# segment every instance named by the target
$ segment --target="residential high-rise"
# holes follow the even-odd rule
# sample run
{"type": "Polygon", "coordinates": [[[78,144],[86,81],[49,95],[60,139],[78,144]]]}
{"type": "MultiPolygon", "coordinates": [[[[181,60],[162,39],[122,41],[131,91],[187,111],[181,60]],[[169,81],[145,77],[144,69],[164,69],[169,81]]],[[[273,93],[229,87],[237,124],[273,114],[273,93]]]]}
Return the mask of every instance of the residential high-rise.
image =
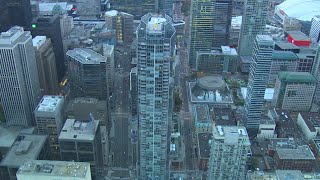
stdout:
{"type": "Polygon", "coordinates": [[[245,101],[245,124],[247,129],[256,129],[259,127],[259,123],[261,118],[261,114],[263,106],[265,89],[268,82],[270,69],[271,67],[272,55],[274,46],[274,42],[269,35],[257,35],[254,43],[254,47],[252,57],[252,63],[251,63],[249,76],[248,85],[247,95],[245,101]]]}
{"type": "Polygon", "coordinates": [[[204,1],[198,0],[194,0],[191,4],[191,14],[190,33],[189,66],[193,69],[197,68],[196,67],[196,60],[197,52],[200,51],[210,51],[212,47],[214,30],[213,32],[214,23],[215,5],[215,4],[214,0],[204,1]]]}
{"type": "Polygon", "coordinates": [[[115,76],[114,72],[115,68],[114,50],[114,45],[103,44],[103,56],[106,57],[106,66],[107,80],[107,84],[109,92],[110,93],[114,92],[113,91],[114,83],[114,76],[115,76]]]}
{"type": "Polygon", "coordinates": [[[315,15],[312,19],[311,23],[311,27],[309,35],[309,38],[314,42],[319,42],[320,40],[320,15],[316,16],[315,15]]]}
{"type": "Polygon", "coordinates": [[[212,45],[213,47],[217,47],[229,45],[229,41],[231,25],[232,15],[232,5],[233,0],[214,0],[215,4],[214,5],[215,10],[214,14],[213,39],[212,45]]]}
{"type": "Polygon", "coordinates": [[[153,14],[149,13],[141,18],[141,22],[137,29],[137,38],[138,78],[138,110],[140,150],[139,168],[139,174],[142,180],[147,178],[156,179],[167,179],[168,165],[168,156],[167,152],[168,146],[168,123],[172,106],[170,105],[171,89],[170,81],[171,69],[170,69],[174,53],[175,41],[175,30],[171,18],[166,15],[153,14]]]}
{"type": "Polygon", "coordinates": [[[88,121],[78,121],[74,119],[67,119],[63,127],[58,139],[59,142],[61,159],[68,161],[86,162],[90,163],[91,172],[93,176],[96,176],[101,170],[103,162],[102,152],[102,147],[100,129],[100,125],[98,120],[94,120],[93,116],[90,113],[90,117],[88,114],[88,121]]]}
{"type": "Polygon", "coordinates": [[[37,107],[36,107],[34,111],[36,122],[37,129],[39,134],[44,134],[48,135],[48,139],[50,147],[50,150],[53,156],[53,158],[60,158],[59,155],[60,152],[59,149],[58,137],[63,125],[64,118],[63,117],[64,97],[62,96],[44,96],[37,107]]]}
{"type": "Polygon", "coordinates": [[[16,125],[27,126],[34,125],[34,118],[33,111],[40,99],[40,93],[39,80],[35,55],[33,48],[31,35],[29,31],[26,31],[21,27],[16,26],[11,28],[6,32],[2,32],[0,36],[0,96],[7,125],[16,125]]]}
{"type": "Polygon", "coordinates": [[[53,46],[50,39],[45,36],[37,36],[31,41],[33,41],[33,45],[37,62],[38,73],[41,92],[42,95],[55,95],[59,92],[57,72],[56,67],[56,62],[55,55],[53,50],[53,46]]]}
{"type": "Polygon", "coordinates": [[[250,56],[252,55],[252,51],[254,48],[254,42],[257,34],[263,34],[265,30],[266,22],[268,15],[269,0],[246,0],[244,4],[244,15],[243,15],[241,28],[239,42],[238,52],[240,56],[250,56]]]}
{"type": "Polygon", "coordinates": [[[208,179],[224,179],[241,180],[245,179],[246,171],[246,165],[248,157],[248,153],[250,152],[250,143],[248,135],[246,131],[245,127],[231,126],[218,126],[213,128],[213,131],[211,145],[208,175],[208,179]]]}
{"type": "Polygon", "coordinates": [[[132,43],[133,37],[133,22],[134,18],[133,15],[123,12],[119,12],[115,10],[110,10],[112,11],[107,11],[105,14],[105,18],[106,26],[107,28],[116,30],[116,35],[118,44],[119,43],[124,43],[128,44],[132,43]]]}
{"type": "Polygon", "coordinates": [[[275,107],[281,109],[285,110],[302,111],[309,111],[312,104],[317,82],[316,78],[312,74],[305,72],[291,72],[283,71],[278,74],[278,76],[275,87],[275,91],[273,97],[273,103],[275,107]]]}
{"type": "Polygon", "coordinates": [[[62,80],[65,74],[65,69],[64,53],[63,48],[62,37],[60,28],[60,19],[58,15],[53,15],[55,16],[42,16],[35,18],[32,22],[31,28],[31,32],[34,37],[37,36],[46,36],[46,37],[51,39],[53,46],[54,53],[55,55],[57,72],[59,81],[62,80]]]}
{"type": "Polygon", "coordinates": [[[75,48],[75,49],[67,51],[68,60],[68,66],[69,80],[71,87],[71,93],[72,97],[91,97],[96,98],[102,100],[106,100],[108,96],[107,76],[106,67],[106,57],[103,56],[97,53],[92,50],[83,48],[75,48]]]}

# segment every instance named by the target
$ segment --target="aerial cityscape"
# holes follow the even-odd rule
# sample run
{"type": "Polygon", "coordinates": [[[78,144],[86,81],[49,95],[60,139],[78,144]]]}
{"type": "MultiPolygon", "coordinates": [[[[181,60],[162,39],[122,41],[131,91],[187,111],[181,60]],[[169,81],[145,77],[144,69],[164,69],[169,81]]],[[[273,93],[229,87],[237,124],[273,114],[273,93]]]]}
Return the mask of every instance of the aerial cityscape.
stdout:
{"type": "Polygon", "coordinates": [[[22,0],[0,0],[0,180],[320,180],[320,0],[22,0]]]}

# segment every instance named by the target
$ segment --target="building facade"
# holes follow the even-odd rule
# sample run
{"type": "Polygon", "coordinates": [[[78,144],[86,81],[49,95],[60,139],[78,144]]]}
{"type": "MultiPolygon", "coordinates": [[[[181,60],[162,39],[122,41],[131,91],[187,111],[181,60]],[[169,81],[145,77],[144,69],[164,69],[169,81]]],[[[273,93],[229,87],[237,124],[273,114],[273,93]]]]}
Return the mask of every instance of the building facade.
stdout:
{"type": "Polygon", "coordinates": [[[250,151],[250,143],[248,135],[246,131],[245,127],[237,126],[218,126],[213,128],[213,133],[212,138],[211,145],[208,175],[208,179],[218,179],[237,180],[241,180],[245,179],[246,171],[245,172],[248,155],[250,151]]]}
{"type": "Polygon", "coordinates": [[[37,65],[39,80],[41,92],[42,95],[53,95],[58,94],[59,90],[58,83],[59,85],[58,80],[56,66],[56,62],[55,55],[53,50],[53,46],[50,39],[45,37],[46,36],[37,36],[31,41],[33,41],[33,45],[37,62],[37,65]]]}
{"type": "Polygon", "coordinates": [[[214,5],[215,10],[214,17],[214,21],[213,32],[214,30],[213,37],[213,42],[212,47],[217,47],[229,45],[229,41],[231,25],[232,15],[233,1],[231,0],[214,0],[215,4],[214,5]]]}
{"type": "Polygon", "coordinates": [[[267,0],[259,0],[261,1],[253,0],[247,0],[244,4],[244,14],[242,18],[242,22],[240,34],[238,52],[240,56],[251,56],[254,48],[254,42],[258,34],[263,34],[265,30],[266,22],[268,14],[268,9],[269,1],[267,0]]]}
{"type": "Polygon", "coordinates": [[[34,116],[33,111],[41,97],[37,67],[35,55],[33,48],[31,35],[29,31],[26,31],[21,27],[16,26],[11,28],[6,32],[2,32],[0,36],[0,76],[2,77],[0,80],[0,97],[7,125],[16,125],[27,126],[34,125],[34,116]]]}
{"type": "Polygon", "coordinates": [[[319,42],[320,38],[320,15],[316,15],[318,16],[314,16],[311,21],[311,27],[309,35],[309,38],[314,42],[319,42]]]}
{"type": "Polygon", "coordinates": [[[4,0],[1,2],[1,6],[5,9],[0,13],[5,13],[4,19],[1,20],[0,25],[0,31],[7,31],[10,27],[15,26],[20,26],[29,29],[31,24],[32,18],[31,8],[31,4],[30,1],[20,0],[4,0]]]}
{"type": "Polygon", "coordinates": [[[39,134],[44,134],[48,135],[48,139],[50,147],[50,150],[54,158],[59,158],[60,153],[59,148],[58,137],[63,125],[64,118],[63,117],[64,97],[62,96],[44,96],[34,111],[36,122],[37,129],[39,134]]]}
{"type": "Polygon", "coordinates": [[[90,97],[97,98],[101,100],[106,100],[108,96],[107,76],[106,69],[106,57],[103,56],[89,49],[81,48],[77,48],[72,50],[67,51],[68,61],[68,66],[69,80],[71,87],[72,97],[90,97]]]}
{"type": "Polygon", "coordinates": [[[286,110],[303,111],[308,111],[311,107],[313,101],[313,97],[315,92],[317,81],[312,74],[304,72],[280,72],[275,86],[275,90],[273,98],[273,105],[277,108],[286,110]]]}
{"type": "Polygon", "coordinates": [[[138,45],[137,49],[138,67],[138,109],[140,144],[140,167],[139,174],[142,179],[150,178],[153,179],[167,179],[168,165],[168,156],[166,151],[168,142],[168,125],[172,108],[170,104],[171,90],[170,80],[171,72],[171,65],[174,53],[175,39],[175,30],[172,24],[172,20],[169,16],[165,16],[149,13],[141,18],[141,22],[137,29],[137,41],[138,45]]]}
{"type": "Polygon", "coordinates": [[[130,76],[130,97],[131,103],[130,105],[131,109],[131,113],[133,116],[137,116],[138,106],[138,83],[137,79],[138,71],[137,67],[135,67],[131,69],[130,76]]]}
{"type": "Polygon", "coordinates": [[[115,71],[115,65],[114,52],[115,46],[113,45],[103,44],[103,56],[106,57],[106,67],[107,79],[107,83],[109,94],[112,92],[113,92],[115,71]]]}
{"type": "Polygon", "coordinates": [[[273,51],[274,43],[271,37],[267,35],[257,35],[254,44],[252,63],[251,63],[249,76],[248,85],[247,95],[245,101],[245,124],[247,129],[257,129],[259,126],[264,99],[264,94],[266,86],[268,82],[271,65],[272,55],[273,51]]]}

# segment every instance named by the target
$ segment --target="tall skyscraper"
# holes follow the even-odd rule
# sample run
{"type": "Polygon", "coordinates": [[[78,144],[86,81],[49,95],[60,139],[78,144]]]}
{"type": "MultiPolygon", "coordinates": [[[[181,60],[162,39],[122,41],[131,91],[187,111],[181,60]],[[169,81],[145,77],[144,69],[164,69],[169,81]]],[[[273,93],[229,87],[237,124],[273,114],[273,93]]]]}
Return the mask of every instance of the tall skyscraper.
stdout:
{"type": "Polygon", "coordinates": [[[245,124],[247,129],[256,129],[259,127],[259,123],[261,118],[261,114],[263,106],[265,89],[268,82],[270,69],[271,67],[272,55],[274,46],[274,42],[269,35],[257,35],[254,43],[254,47],[252,57],[252,62],[250,68],[247,93],[245,101],[245,124]]]}
{"type": "Polygon", "coordinates": [[[31,32],[34,37],[37,36],[45,36],[51,39],[53,46],[54,53],[55,55],[57,72],[59,81],[62,80],[62,79],[65,74],[65,69],[64,53],[63,48],[62,37],[60,28],[60,19],[58,15],[53,15],[55,16],[42,16],[37,18],[32,21],[31,30],[31,32]]]}
{"type": "Polygon", "coordinates": [[[204,1],[200,0],[193,0],[191,6],[191,13],[190,34],[189,65],[193,70],[196,66],[196,60],[197,52],[200,51],[210,51],[212,47],[213,39],[213,32],[214,34],[213,27],[214,21],[215,5],[215,1],[213,0],[204,1]]]}
{"type": "Polygon", "coordinates": [[[309,35],[310,39],[314,42],[319,42],[320,40],[320,15],[316,16],[315,15],[312,19],[311,23],[311,27],[309,35]]]}
{"type": "Polygon", "coordinates": [[[45,36],[36,36],[33,40],[33,45],[35,52],[37,63],[39,80],[41,92],[42,95],[56,95],[59,91],[57,74],[55,54],[54,53],[52,44],[50,39],[45,36]]]}
{"type": "Polygon", "coordinates": [[[91,97],[96,98],[102,100],[106,100],[108,96],[107,76],[106,67],[106,57],[99,54],[92,50],[83,48],[77,48],[72,50],[67,51],[68,61],[68,67],[69,79],[71,86],[71,93],[73,97],[91,97]]]}
{"type": "Polygon", "coordinates": [[[40,89],[35,54],[33,49],[32,38],[30,32],[26,31],[21,27],[16,26],[11,28],[6,32],[2,32],[0,36],[0,96],[7,125],[18,125],[25,126],[34,125],[34,118],[33,111],[40,99],[40,89]]]}
{"type": "Polygon", "coordinates": [[[218,126],[213,128],[210,155],[208,175],[208,179],[212,180],[216,179],[216,180],[220,179],[241,180],[245,179],[246,171],[246,163],[248,158],[248,154],[250,150],[250,143],[248,135],[246,131],[245,127],[231,126],[218,126]]]}
{"type": "Polygon", "coordinates": [[[269,1],[267,0],[246,0],[244,4],[244,15],[243,15],[241,28],[239,42],[238,52],[240,56],[250,56],[252,55],[252,51],[254,47],[254,43],[256,36],[256,35],[261,34],[265,31],[266,21],[268,14],[269,1]]]}
{"type": "Polygon", "coordinates": [[[137,29],[137,36],[138,80],[138,110],[140,150],[140,159],[139,163],[140,168],[139,173],[141,179],[167,179],[168,163],[167,145],[168,143],[168,123],[170,111],[171,111],[170,106],[171,89],[169,80],[170,78],[170,65],[174,53],[175,39],[175,30],[170,17],[166,15],[153,14],[149,13],[141,18],[141,22],[137,29]]]}
{"type": "Polygon", "coordinates": [[[231,24],[232,16],[232,4],[233,0],[214,0],[215,2],[214,26],[213,29],[214,30],[213,37],[213,42],[212,46],[216,48],[216,47],[225,46],[229,44],[229,40],[231,24]]]}

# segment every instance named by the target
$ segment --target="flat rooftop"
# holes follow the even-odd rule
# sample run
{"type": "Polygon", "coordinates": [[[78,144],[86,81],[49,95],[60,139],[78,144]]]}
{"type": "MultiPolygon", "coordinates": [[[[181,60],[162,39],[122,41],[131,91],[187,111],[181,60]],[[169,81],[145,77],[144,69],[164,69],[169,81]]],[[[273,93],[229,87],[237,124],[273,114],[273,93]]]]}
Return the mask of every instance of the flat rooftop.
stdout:
{"type": "Polygon", "coordinates": [[[283,72],[279,72],[278,76],[279,78],[282,82],[293,83],[313,83],[313,84],[317,83],[317,81],[315,77],[310,73],[306,72],[295,72],[281,71],[283,72]]]}
{"type": "Polygon", "coordinates": [[[103,49],[104,55],[106,55],[111,56],[114,51],[114,45],[104,44],[103,45],[103,49]]]}
{"type": "Polygon", "coordinates": [[[20,167],[17,172],[17,176],[32,175],[50,176],[55,176],[55,178],[62,177],[69,178],[73,177],[82,178],[87,177],[91,177],[90,168],[90,163],[86,162],[77,162],[59,161],[39,160],[28,160],[23,163],[20,167]]]}
{"type": "Polygon", "coordinates": [[[299,146],[296,148],[291,149],[285,148],[279,148],[279,146],[276,150],[276,154],[277,153],[280,159],[284,159],[307,160],[315,160],[315,158],[311,150],[307,145],[302,145],[304,146],[299,146]]]}
{"type": "Polygon", "coordinates": [[[199,123],[210,123],[211,121],[209,114],[209,109],[207,105],[195,105],[193,106],[194,110],[194,114],[195,120],[199,123]]]}
{"type": "Polygon", "coordinates": [[[66,54],[70,57],[83,64],[96,64],[105,63],[106,61],[106,57],[103,56],[90,49],[82,48],[76,48],[72,50],[68,50],[66,54]]]}
{"type": "Polygon", "coordinates": [[[46,112],[55,112],[57,108],[61,106],[64,98],[63,96],[53,96],[45,95],[43,97],[38,105],[35,110],[37,111],[46,112]]]}
{"type": "Polygon", "coordinates": [[[6,166],[14,168],[18,168],[24,161],[29,160],[36,160],[44,146],[47,139],[47,135],[23,134],[24,138],[24,139],[20,141],[15,141],[12,146],[8,153],[7,153],[2,161],[1,160],[0,166],[6,166]]]}
{"type": "Polygon", "coordinates": [[[4,47],[5,48],[10,48],[14,46],[15,44],[20,43],[24,43],[30,38],[32,38],[30,32],[28,31],[24,31],[23,27],[15,26],[13,27],[11,27],[8,31],[4,32],[1,32],[0,37],[0,48],[4,47]]]}
{"type": "Polygon", "coordinates": [[[213,114],[214,120],[216,125],[220,125],[225,126],[225,125],[230,126],[235,126],[237,125],[237,121],[234,113],[232,109],[230,108],[214,108],[213,110],[213,114]]]}
{"type": "Polygon", "coordinates": [[[96,132],[98,127],[99,122],[98,120],[88,121],[90,122],[77,121],[74,119],[67,119],[60,134],[58,139],[61,140],[74,140],[72,141],[79,140],[84,140],[93,141],[95,137],[96,132]]]}
{"type": "Polygon", "coordinates": [[[212,139],[212,133],[198,133],[199,152],[201,154],[199,154],[201,159],[209,159],[210,155],[210,151],[211,147],[210,143],[212,139]]]}
{"type": "Polygon", "coordinates": [[[213,139],[220,140],[224,140],[224,144],[231,145],[237,144],[239,143],[239,139],[246,139],[248,140],[243,142],[245,143],[244,145],[250,146],[250,144],[248,134],[245,127],[239,126],[215,126],[213,129],[213,139]]]}
{"type": "Polygon", "coordinates": [[[296,180],[305,180],[304,176],[300,170],[276,170],[276,172],[277,180],[291,180],[289,179],[296,180]]]}
{"type": "Polygon", "coordinates": [[[294,44],[286,41],[277,41],[279,42],[275,42],[276,46],[278,46],[280,49],[285,50],[290,49],[294,49],[299,50],[300,48],[294,44]]]}
{"type": "Polygon", "coordinates": [[[319,128],[320,126],[320,117],[319,113],[315,113],[301,112],[300,114],[303,119],[310,130],[311,132],[315,132],[318,131],[314,128],[319,128]]]}
{"type": "Polygon", "coordinates": [[[296,54],[291,51],[273,51],[272,55],[272,59],[290,60],[298,60],[298,58],[296,54]]]}
{"type": "Polygon", "coordinates": [[[274,45],[274,42],[272,38],[268,35],[258,35],[257,34],[256,39],[259,44],[268,45],[274,45]]]}
{"type": "Polygon", "coordinates": [[[252,57],[250,56],[240,56],[241,61],[242,63],[246,63],[250,64],[252,61],[252,57]]]}
{"type": "Polygon", "coordinates": [[[309,37],[307,35],[300,31],[287,31],[288,34],[295,40],[305,40],[310,41],[309,37]]]}
{"type": "Polygon", "coordinates": [[[3,148],[10,148],[15,141],[19,134],[22,133],[28,133],[32,134],[34,130],[34,127],[24,128],[26,127],[18,126],[5,126],[1,125],[0,128],[0,147],[3,148]]]}
{"type": "Polygon", "coordinates": [[[46,36],[37,36],[33,38],[32,41],[34,48],[35,46],[37,50],[38,49],[44,44],[46,40],[46,36]]]}

